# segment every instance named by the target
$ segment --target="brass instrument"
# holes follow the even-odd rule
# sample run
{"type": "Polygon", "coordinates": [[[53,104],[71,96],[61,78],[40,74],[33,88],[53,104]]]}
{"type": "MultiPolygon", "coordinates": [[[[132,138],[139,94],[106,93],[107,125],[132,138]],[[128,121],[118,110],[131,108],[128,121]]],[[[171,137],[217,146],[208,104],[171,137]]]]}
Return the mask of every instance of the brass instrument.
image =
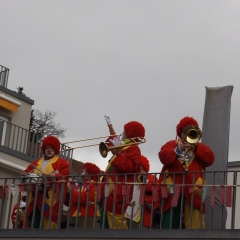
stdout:
{"type": "Polygon", "coordinates": [[[125,144],[121,144],[117,146],[107,146],[106,143],[102,142],[99,145],[99,151],[102,157],[105,158],[107,157],[108,152],[115,149],[122,148],[128,146],[141,144],[146,142],[146,139],[144,138],[139,137],[135,138],[131,138],[127,140],[132,140],[132,142],[125,144]],[[137,140],[137,141],[135,140],[136,138],[137,140]]]}
{"type": "Polygon", "coordinates": [[[75,147],[71,147],[67,146],[67,144],[79,142],[82,142],[94,140],[103,138],[116,137],[116,135],[109,135],[107,136],[103,136],[92,138],[90,138],[78,140],[68,142],[62,143],[62,150],[66,151],[73,150],[78,148],[82,148],[94,146],[100,145],[98,143],[96,144],[92,144],[81,146],[75,147]]]}
{"type": "Polygon", "coordinates": [[[195,157],[194,152],[194,150],[197,144],[200,140],[202,135],[200,128],[194,125],[190,125],[185,128],[184,129],[182,133],[182,137],[179,142],[179,143],[183,142],[182,143],[186,142],[190,144],[192,146],[188,148],[183,152],[183,157],[182,157],[179,159],[183,166],[185,171],[187,172],[188,171],[188,167],[191,163],[194,157],[195,157]]]}
{"type": "Polygon", "coordinates": [[[195,144],[199,142],[201,138],[202,134],[202,133],[199,127],[198,127],[194,125],[190,125],[188,126],[183,130],[182,137],[182,141],[185,142],[189,143],[190,144],[195,144]]]}
{"type": "Polygon", "coordinates": [[[18,228],[21,228],[23,224],[24,220],[24,210],[20,208],[17,210],[15,210],[16,216],[18,213],[18,228]]]}

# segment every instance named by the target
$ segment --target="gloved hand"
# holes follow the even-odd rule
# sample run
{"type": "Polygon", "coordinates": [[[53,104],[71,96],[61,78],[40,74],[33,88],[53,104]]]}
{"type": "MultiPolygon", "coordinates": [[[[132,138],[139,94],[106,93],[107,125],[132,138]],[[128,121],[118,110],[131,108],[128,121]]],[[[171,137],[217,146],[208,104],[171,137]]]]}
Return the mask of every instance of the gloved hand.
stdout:
{"type": "Polygon", "coordinates": [[[106,116],[104,116],[108,126],[110,126],[112,123],[111,119],[109,118],[111,117],[104,115],[106,116]]]}
{"type": "Polygon", "coordinates": [[[111,141],[114,146],[119,146],[121,144],[121,140],[120,137],[116,136],[118,137],[114,137],[113,139],[110,139],[110,143],[111,141]]]}

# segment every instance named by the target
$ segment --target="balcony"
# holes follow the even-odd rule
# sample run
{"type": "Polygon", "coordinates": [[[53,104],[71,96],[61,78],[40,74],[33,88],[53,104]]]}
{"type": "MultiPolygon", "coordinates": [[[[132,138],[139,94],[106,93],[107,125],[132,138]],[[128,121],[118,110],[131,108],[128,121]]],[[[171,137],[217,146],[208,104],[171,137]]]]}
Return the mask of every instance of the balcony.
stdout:
{"type": "Polygon", "coordinates": [[[0,65],[0,86],[7,88],[8,80],[9,73],[9,69],[5,67],[0,65]]]}
{"type": "MultiPolygon", "coordinates": [[[[11,155],[15,157],[20,158],[29,162],[31,162],[36,159],[41,157],[41,143],[42,139],[38,137],[40,136],[39,135],[35,133],[23,128],[8,122],[0,119],[0,152],[3,152],[11,155]]],[[[69,151],[61,151],[60,156],[63,157],[69,161],[70,163],[71,169],[72,167],[72,155],[73,151],[71,150],[69,151]]]]}
{"type": "MultiPolygon", "coordinates": [[[[47,179],[43,176],[33,176],[14,178],[0,178],[0,210],[1,236],[5,238],[9,237],[14,238],[26,238],[28,237],[42,239],[58,238],[69,239],[79,238],[88,239],[179,239],[183,238],[188,239],[223,238],[231,239],[240,237],[240,222],[238,221],[239,209],[238,205],[239,199],[239,171],[227,171],[225,172],[206,172],[205,175],[215,176],[212,182],[202,184],[192,184],[189,186],[183,180],[182,184],[170,184],[166,182],[161,183],[153,182],[152,189],[157,187],[158,195],[160,191],[163,193],[162,187],[168,187],[173,189],[180,188],[182,193],[186,187],[190,187],[201,189],[202,193],[202,204],[200,210],[200,218],[204,220],[204,205],[206,205],[205,220],[206,227],[199,229],[193,229],[193,206],[195,195],[191,194],[190,209],[190,215],[191,223],[188,230],[184,225],[184,194],[177,196],[180,203],[179,228],[175,229],[172,226],[174,220],[173,215],[174,206],[173,202],[176,197],[176,191],[169,191],[169,196],[171,196],[172,206],[170,210],[170,226],[168,230],[163,227],[163,209],[164,197],[160,198],[155,196],[150,204],[142,201],[150,192],[139,190],[144,186],[143,182],[139,182],[137,175],[133,176],[135,180],[131,183],[127,182],[121,182],[121,185],[127,186],[131,185],[135,187],[134,197],[129,199],[128,191],[123,191],[121,226],[120,229],[108,229],[104,228],[107,211],[106,204],[109,197],[109,186],[114,184],[114,188],[120,184],[118,178],[124,174],[115,176],[116,182],[109,181],[110,175],[104,175],[105,181],[105,191],[99,190],[102,183],[101,179],[102,175],[97,176],[97,180],[94,182],[95,196],[94,202],[90,201],[90,191],[87,192],[87,198],[86,203],[91,202],[95,209],[93,216],[88,216],[88,209],[84,216],[71,216],[66,202],[71,203],[73,198],[73,191],[77,185],[83,187],[83,182],[80,175],[71,175],[71,190],[67,197],[68,202],[64,193],[64,189],[67,183],[66,176],[61,179],[60,190],[58,193],[59,206],[65,206],[58,209],[57,218],[57,228],[49,230],[50,226],[50,222],[43,229],[43,214],[44,208],[41,209],[39,227],[34,228],[33,223],[30,225],[25,217],[28,210],[28,203],[31,192],[35,191],[35,199],[41,198],[45,199],[48,198],[47,193],[50,189],[57,194],[56,190],[59,185],[59,179],[51,180],[47,179]],[[20,191],[26,190],[26,207],[21,214],[16,214],[15,221],[12,221],[13,206],[17,203],[19,207],[21,198],[20,191]],[[149,227],[144,226],[144,217],[146,213],[146,208],[150,213],[150,223],[149,227]],[[126,217],[128,229],[123,229],[123,225],[124,217],[126,217]],[[219,176],[226,180],[224,184],[217,182],[219,176]],[[160,206],[157,210],[153,208],[155,202],[159,202],[160,206]],[[99,210],[101,210],[103,218],[101,226],[100,221],[99,210]],[[21,226],[13,223],[19,223],[22,220],[21,226]],[[124,206],[128,206],[126,212],[124,206]],[[139,214],[140,218],[134,218],[139,214]],[[41,192],[37,189],[42,187],[41,192]],[[32,177],[36,180],[31,181],[32,177]]],[[[78,190],[77,213],[85,203],[81,197],[80,192],[78,190]]],[[[36,201],[34,201],[33,212],[33,216],[37,215],[36,209],[36,201]]],[[[116,206],[116,201],[114,201],[112,207],[114,217],[116,206]]],[[[48,220],[52,218],[53,208],[51,204],[50,209],[50,216],[48,220]]],[[[190,174],[194,176],[197,173],[192,172],[190,173],[181,173],[184,175],[190,174]]],[[[152,173],[155,177],[159,177],[159,173],[152,173]]],[[[114,218],[112,217],[110,222],[114,223],[114,218]]],[[[125,179],[129,176],[124,173],[125,179]]],[[[168,179],[166,174],[163,179],[168,179]]],[[[19,211],[18,207],[15,211],[19,211]]]]}

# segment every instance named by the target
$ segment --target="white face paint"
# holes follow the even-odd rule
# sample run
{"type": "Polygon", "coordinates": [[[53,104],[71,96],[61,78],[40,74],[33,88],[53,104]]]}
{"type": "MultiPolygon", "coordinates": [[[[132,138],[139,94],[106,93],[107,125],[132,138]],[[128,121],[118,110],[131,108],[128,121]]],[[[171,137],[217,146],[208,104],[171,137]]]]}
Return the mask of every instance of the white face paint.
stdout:
{"type": "Polygon", "coordinates": [[[82,176],[86,175],[86,170],[84,169],[83,168],[81,174],[82,176]]]}
{"type": "Polygon", "coordinates": [[[82,170],[81,175],[83,178],[84,179],[88,179],[89,177],[89,175],[85,168],[83,169],[82,170]]]}
{"type": "Polygon", "coordinates": [[[44,156],[45,154],[45,159],[47,160],[53,158],[55,156],[55,152],[53,148],[50,146],[46,146],[45,150],[44,154],[45,152],[44,156]]]}

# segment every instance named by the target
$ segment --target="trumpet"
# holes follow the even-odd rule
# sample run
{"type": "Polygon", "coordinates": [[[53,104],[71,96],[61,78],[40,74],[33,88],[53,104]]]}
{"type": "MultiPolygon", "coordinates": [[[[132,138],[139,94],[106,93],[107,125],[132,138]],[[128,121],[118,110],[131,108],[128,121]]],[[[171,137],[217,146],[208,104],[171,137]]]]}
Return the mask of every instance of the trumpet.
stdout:
{"type": "Polygon", "coordinates": [[[186,143],[192,144],[194,145],[200,141],[202,134],[202,133],[199,127],[198,127],[194,125],[190,125],[186,127],[183,131],[182,136],[182,141],[184,142],[188,142],[186,143]]]}
{"type": "Polygon", "coordinates": [[[117,146],[107,146],[106,143],[102,142],[99,145],[99,151],[102,157],[105,158],[107,157],[108,152],[113,150],[115,149],[122,148],[128,146],[134,145],[138,145],[146,142],[146,139],[141,137],[136,137],[138,138],[131,138],[127,140],[131,140],[133,141],[127,144],[121,144],[117,146]]]}

